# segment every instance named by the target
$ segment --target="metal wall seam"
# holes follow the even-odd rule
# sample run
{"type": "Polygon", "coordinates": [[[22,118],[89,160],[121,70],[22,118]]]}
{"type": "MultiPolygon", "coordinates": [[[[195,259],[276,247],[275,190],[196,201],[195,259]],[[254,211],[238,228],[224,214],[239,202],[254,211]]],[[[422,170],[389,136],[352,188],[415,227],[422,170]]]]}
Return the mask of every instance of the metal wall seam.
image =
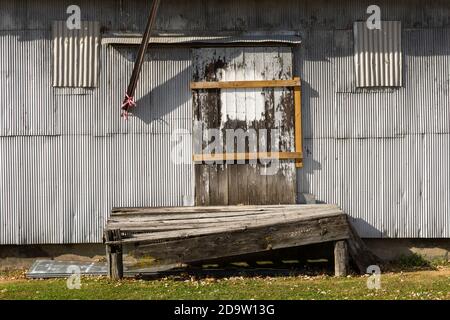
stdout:
{"type": "Polygon", "coordinates": [[[295,68],[300,74],[302,81],[302,117],[303,133],[305,138],[329,138],[335,136],[335,86],[333,77],[335,64],[334,58],[333,39],[333,31],[312,31],[305,35],[305,41],[295,57],[295,68]]]}
{"type": "Polygon", "coordinates": [[[58,133],[57,125],[58,117],[57,111],[54,107],[51,83],[49,75],[51,75],[50,36],[48,31],[34,31],[0,32],[0,46],[2,50],[0,61],[0,84],[2,92],[4,104],[0,111],[0,136],[31,135],[53,135],[58,133]],[[26,39],[35,39],[35,41],[30,41],[26,39]]]}

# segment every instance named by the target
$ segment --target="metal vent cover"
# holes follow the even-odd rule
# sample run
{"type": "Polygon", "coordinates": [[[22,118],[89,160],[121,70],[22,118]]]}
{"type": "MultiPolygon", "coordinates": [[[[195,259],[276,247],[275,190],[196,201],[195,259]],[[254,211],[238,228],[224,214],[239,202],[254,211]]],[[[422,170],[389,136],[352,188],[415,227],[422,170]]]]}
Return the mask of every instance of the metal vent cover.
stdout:
{"type": "Polygon", "coordinates": [[[66,21],[54,21],[52,26],[53,44],[53,87],[97,87],[99,63],[100,27],[100,22],[86,21],[81,22],[80,29],[69,29],[66,25],[66,21]]]}
{"type": "Polygon", "coordinates": [[[398,87],[402,86],[402,60],[401,37],[401,21],[381,21],[381,29],[374,29],[372,30],[367,27],[366,22],[354,22],[354,56],[356,83],[356,87],[398,87]]]}

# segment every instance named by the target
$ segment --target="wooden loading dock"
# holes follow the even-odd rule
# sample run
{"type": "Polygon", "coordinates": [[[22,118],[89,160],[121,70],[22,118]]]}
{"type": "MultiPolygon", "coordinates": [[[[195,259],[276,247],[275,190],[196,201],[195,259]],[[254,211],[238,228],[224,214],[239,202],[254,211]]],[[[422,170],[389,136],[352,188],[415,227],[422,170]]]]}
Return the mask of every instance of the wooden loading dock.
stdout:
{"type": "Polygon", "coordinates": [[[309,205],[228,206],[198,207],[136,208],[119,208],[113,209],[105,230],[104,239],[107,249],[108,275],[115,280],[123,277],[123,246],[142,249],[160,263],[165,265],[188,264],[215,259],[279,249],[326,242],[334,242],[335,276],[347,275],[350,258],[360,273],[365,273],[369,265],[378,263],[378,259],[368,251],[349,223],[347,215],[334,205],[313,204],[309,205]]]}

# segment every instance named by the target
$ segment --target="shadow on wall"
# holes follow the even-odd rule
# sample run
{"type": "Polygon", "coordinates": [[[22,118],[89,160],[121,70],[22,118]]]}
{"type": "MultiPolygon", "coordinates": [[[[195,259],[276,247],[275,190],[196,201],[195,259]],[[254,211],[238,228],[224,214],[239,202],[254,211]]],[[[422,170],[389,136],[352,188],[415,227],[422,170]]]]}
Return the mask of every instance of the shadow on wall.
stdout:
{"type": "MultiPolygon", "coordinates": [[[[161,122],[156,124],[166,126],[169,124],[164,120],[166,115],[173,113],[191,99],[191,93],[189,87],[189,83],[192,77],[192,71],[190,59],[189,49],[163,48],[150,48],[147,52],[144,58],[144,63],[140,74],[136,91],[136,96],[139,97],[136,101],[136,105],[132,110],[132,115],[146,124],[150,124],[154,122],[161,122]],[[171,65],[175,60],[182,62],[174,67],[171,65]]],[[[126,70],[123,70],[124,78],[122,82],[127,85],[133,69],[139,47],[137,46],[114,46],[114,50],[126,61],[126,70]]],[[[178,111],[176,117],[181,116],[178,111]]]]}
{"type": "MultiPolygon", "coordinates": [[[[316,100],[324,95],[330,94],[330,92],[318,92],[305,78],[305,61],[309,61],[311,54],[307,51],[311,49],[308,47],[307,38],[305,38],[305,43],[294,49],[294,74],[300,75],[302,82],[302,123],[304,140],[303,145],[304,167],[297,171],[297,179],[298,203],[310,203],[307,198],[310,196],[315,197],[311,183],[314,175],[324,169],[323,166],[327,166],[329,171],[334,166],[330,165],[336,160],[325,155],[324,159],[328,158],[329,164],[322,163],[314,159],[315,147],[315,139],[311,138],[313,136],[312,117],[312,108],[311,104],[316,100]]],[[[363,219],[350,217],[350,221],[359,234],[363,234],[368,237],[381,238],[383,232],[363,219]]],[[[326,55],[327,51],[325,50],[317,55],[316,59],[319,59],[325,63],[331,58],[326,55]]],[[[315,183],[333,183],[333,179],[323,179],[323,177],[315,183]]],[[[326,203],[322,200],[315,199],[315,203],[326,203]]],[[[320,109],[330,107],[325,105],[319,105],[320,109]]],[[[332,39],[332,37],[324,37],[324,41],[332,39]]],[[[329,90],[334,90],[332,86],[329,90]]],[[[334,174],[334,172],[329,173],[334,174]]]]}
{"type": "Polygon", "coordinates": [[[188,79],[191,79],[192,73],[192,68],[189,67],[176,74],[168,80],[160,84],[153,88],[149,89],[147,93],[141,97],[136,102],[136,106],[133,110],[133,115],[145,123],[148,124],[156,119],[162,121],[161,119],[166,115],[184,104],[188,103],[192,98],[190,91],[186,83],[188,79]],[[167,95],[172,92],[170,96],[167,95]]]}
{"type": "Polygon", "coordinates": [[[359,234],[364,234],[365,237],[378,238],[382,238],[383,235],[381,231],[372,225],[370,224],[365,220],[360,218],[356,218],[350,217],[350,223],[354,226],[358,233],[359,234]]]}
{"type": "MultiPolygon", "coordinates": [[[[302,116],[303,158],[303,168],[297,170],[297,203],[310,203],[308,202],[315,199],[308,199],[310,196],[315,197],[312,192],[310,181],[315,172],[322,170],[322,164],[319,162],[313,159],[314,143],[310,143],[311,139],[308,141],[304,138],[312,136],[311,127],[311,99],[320,97],[319,92],[312,87],[309,82],[304,79],[304,58],[306,49],[303,44],[293,48],[294,63],[293,65],[294,75],[300,76],[301,80],[302,102],[302,116]]],[[[321,202],[316,200],[316,204],[321,202]]]]}
{"type": "MultiPolygon", "coordinates": [[[[155,121],[163,121],[164,116],[171,113],[181,106],[186,105],[192,100],[192,94],[189,85],[193,79],[194,73],[191,52],[192,48],[187,47],[183,48],[150,48],[146,54],[144,65],[139,78],[137,92],[138,99],[132,111],[133,116],[139,119],[147,125],[155,121]],[[179,65],[180,60],[185,67],[181,70],[179,65]],[[154,87],[152,86],[156,83],[159,84],[154,87]]],[[[116,46],[115,49],[128,63],[129,70],[126,71],[130,76],[138,50],[138,46],[116,46]]],[[[186,116],[190,115],[190,112],[185,112],[186,116]]],[[[230,59],[235,58],[231,55],[230,59]]]]}

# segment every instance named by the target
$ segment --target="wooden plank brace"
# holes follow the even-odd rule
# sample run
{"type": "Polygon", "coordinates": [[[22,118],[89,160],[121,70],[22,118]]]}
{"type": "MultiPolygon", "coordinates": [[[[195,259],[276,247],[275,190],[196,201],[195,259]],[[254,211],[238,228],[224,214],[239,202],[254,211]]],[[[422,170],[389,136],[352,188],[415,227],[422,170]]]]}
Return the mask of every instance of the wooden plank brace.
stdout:
{"type": "Polygon", "coordinates": [[[107,274],[109,278],[115,280],[119,280],[123,278],[123,254],[121,240],[121,235],[119,229],[112,230],[105,230],[104,234],[104,238],[106,245],[107,274]],[[119,244],[107,244],[111,241],[119,242],[119,244]]]}
{"type": "Polygon", "coordinates": [[[349,264],[349,255],[348,251],[347,242],[346,240],[339,240],[341,241],[336,241],[334,245],[334,256],[335,272],[335,276],[338,277],[345,276],[348,274],[349,264]]]}
{"type": "MultiPolygon", "coordinates": [[[[295,77],[294,79],[299,85],[294,87],[294,105],[295,117],[294,121],[295,137],[295,152],[302,154],[303,148],[302,122],[301,101],[301,82],[299,77],[295,77]]],[[[296,159],[296,168],[303,168],[303,156],[296,159]]]]}

